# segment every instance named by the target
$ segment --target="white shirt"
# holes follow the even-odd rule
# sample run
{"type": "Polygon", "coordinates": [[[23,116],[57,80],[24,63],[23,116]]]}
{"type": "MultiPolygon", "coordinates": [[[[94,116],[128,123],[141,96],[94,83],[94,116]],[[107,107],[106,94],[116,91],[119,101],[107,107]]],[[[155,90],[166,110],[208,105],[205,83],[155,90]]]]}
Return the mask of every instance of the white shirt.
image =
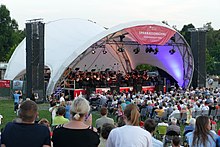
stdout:
{"type": "Polygon", "coordinates": [[[60,97],[59,101],[60,103],[64,101],[65,101],[64,97],[60,97]]]}
{"type": "Polygon", "coordinates": [[[158,140],[153,137],[152,138],[152,142],[153,146],[151,147],[163,147],[163,143],[162,142],[158,140]]]}
{"type": "Polygon", "coordinates": [[[107,141],[106,147],[152,147],[152,138],[151,134],[147,131],[138,126],[137,126],[126,125],[121,127],[113,129],[110,133],[108,138],[107,141]]]}

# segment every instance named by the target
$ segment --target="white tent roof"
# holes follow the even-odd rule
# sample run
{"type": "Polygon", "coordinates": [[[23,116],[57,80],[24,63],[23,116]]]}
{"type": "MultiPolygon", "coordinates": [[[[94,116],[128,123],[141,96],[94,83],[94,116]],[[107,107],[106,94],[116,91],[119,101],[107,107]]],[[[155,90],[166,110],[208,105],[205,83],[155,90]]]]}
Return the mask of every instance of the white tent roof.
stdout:
{"type": "MultiPolygon", "coordinates": [[[[91,69],[104,70],[108,68],[114,70],[118,70],[126,72],[140,64],[148,64],[159,67],[171,75],[178,83],[181,87],[187,87],[191,81],[193,70],[193,59],[190,47],[188,45],[182,36],[172,28],[159,22],[145,21],[131,22],[118,25],[107,30],[92,22],[78,19],[67,19],[63,20],[55,21],[45,24],[45,65],[51,68],[51,78],[48,86],[47,93],[50,94],[53,90],[58,80],[62,77],[63,73],[67,67],[75,68],[77,67],[81,69],[90,71],[91,69]],[[124,53],[117,52],[118,44],[110,44],[107,42],[111,39],[118,42],[120,34],[126,34],[125,41],[133,41],[133,37],[126,32],[126,28],[140,26],[144,26],[147,25],[156,25],[165,27],[176,32],[175,35],[176,44],[169,45],[170,40],[168,41],[168,45],[158,46],[159,51],[157,55],[146,53],[145,52],[146,45],[140,45],[140,51],[138,54],[134,54],[133,49],[138,45],[130,44],[124,45],[125,51],[124,53]],[[177,52],[173,55],[169,55],[169,48],[174,47],[177,52]],[[106,54],[101,53],[103,50],[107,50],[106,54]],[[92,54],[92,50],[96,50],[96,54],[92,54]]],[[[20,74],[25,71],[26,56],[25,47],[25,42],[24,39],[16,49],[11,58],[5,75],[5,79],[13,80],[20,74]]]]}

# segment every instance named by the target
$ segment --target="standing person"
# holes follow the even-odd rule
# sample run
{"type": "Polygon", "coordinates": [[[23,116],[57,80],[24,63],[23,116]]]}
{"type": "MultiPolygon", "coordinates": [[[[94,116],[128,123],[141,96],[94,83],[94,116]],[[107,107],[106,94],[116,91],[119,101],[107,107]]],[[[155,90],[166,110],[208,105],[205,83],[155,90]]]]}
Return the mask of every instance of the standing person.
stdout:
{"type": "Polygon", "coordinates": [[[18,108],[20,99],[20,96],[22,96],[22,92],[17,90],[16,90],[14,94],[13,93],[14,101],[14,113],[17,113],[18,108]]]}
{"type": "Polygon", "coordinates": [[[124,118],[126,125],[118,128],[116,128],[111,131],[107,140],[107,144],[106,147],[152,147],[152,143],[151,134],[139,126],[139,120],[140,114],[136,105],[134,104],[130,104],[128,105],[127,105],[124,111],[124,118]]]}
{"type": "Polygon", "coordinates": [[[34,123],[36,118],[38,114],[37,109],[38,111],[37,105],[34,101],[28,100],[27,100],[23,102],[22,101],[18,115],[20,120],[21,121],[13,122],[9,122],[4,129],[1,135],[2,138],[1,147],[16,147],[14,146],[21,147],[49,147],[51,146],[50,137],[50,133],[49,129],[45,126],[38,124],[34,123]]]}
{"type": "Polygon", "coordinates": [[[92,118],[91,114],[89,115],[88,116],[90,109],[89,103],[85,98],[79,97],[73,101],[71,109],[72,118],[69,123],[65,124],[64,125],[59,127],[54,130],[52,139],[54,147],[67,147],[71,146],[84,147],[96,147],[98,146],[100,141],[97,132],[96,133],[97,130],[91,126],[92,120],[91,122],[92,118]]]}
{"type": "Polygon", "coordinates": [[[104,123],[108,123],[114,125],[114,120],[111,118],[107,117],[108,111],[106,107],[102,107],[100,111],[102,117],[97,119],[96,122],[96,127],[99,131],[97,132],[100,132],[101,128],[104,123]]]}
{"type": "Polygon", "coordinates": [[[210,119],[206,116],[199,116],[196,120],[195,130],[192,132],[186,134],[187,139],[190,147],[216,147],[216,141],[218,137],[219,136],[211,131],[210,132],[211,128],[210,119]]]}

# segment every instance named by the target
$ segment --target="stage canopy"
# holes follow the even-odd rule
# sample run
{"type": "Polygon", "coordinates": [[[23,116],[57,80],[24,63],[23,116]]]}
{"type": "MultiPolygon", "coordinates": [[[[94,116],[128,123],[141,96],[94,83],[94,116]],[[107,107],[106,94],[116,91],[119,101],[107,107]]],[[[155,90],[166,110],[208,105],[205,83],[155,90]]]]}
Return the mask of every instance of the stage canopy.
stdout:
{"type": "MultiPolygon", "coordinates": [[[[51,71],[51,77],[47,89],[47,94],[52,93],[56,85],[65,80],[64,71],[68,68],[77,69],[84,71],[102,71],[109,70],[120,71],[124,73],[128,72],[136,68],[137,65],[144,64],[155,66],[165,71],[175,79],[178,85],[184,88],[188,87],[191,81],[193,73],[194,65],[191,49],[181,34],[174,29],[160,22],[142,21],[124,23],[108,29],[102,27],[91,21],[78,19],[63,19],[61,20],[53,21],[45,24],[45,66],[49,67],[51,71]]],[[[25,73],[26,54],[25,47],[25,38],[16,49],[11,58],[8,65],[5,76],[5,79],[13,80],[18,78],[25,73]]]]}

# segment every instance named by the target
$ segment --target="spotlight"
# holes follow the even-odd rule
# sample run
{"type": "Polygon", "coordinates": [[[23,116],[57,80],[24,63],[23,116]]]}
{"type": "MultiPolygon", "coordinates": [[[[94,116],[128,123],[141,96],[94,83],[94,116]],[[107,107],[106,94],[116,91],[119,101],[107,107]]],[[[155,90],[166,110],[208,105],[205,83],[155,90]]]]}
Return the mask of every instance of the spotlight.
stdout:
{"type": "Polygon", "coordinates": [[[159,51],[157,47],[156,47],[154,51],[155,56],[159,51]]]}
{"type": "Polygon", "coordinates": [[[92,50],[92,54],[95,54],[97,52],[94,50],[92,50]]]}
{"type": "Polygon", "coordinates": [[[146,53],[148,53],[150,49],[149,49],[148,45],[145,50],[146,53]]]}
{"type": "Polygon", "coordinates": [[[174,48],[173,47],[170,51],[169,49],[169,53],[172,55],[176,52],[174,48]]]}
{"type": "Polygon", "coordinates": [[[103,54],[106,54],[108,52],[105,50],[103,50],[103,54]]]}
{"type": "Polygon", "coordinates": [[[149,52],[149,53],[154,52],[154,50],[150,45],[149,52]]]}
{"type": "Polygon", "coordinates": [[[119,47],[118,50],[118,52],[124,52],[124,48],[123,47],[119,47]]]}
{"type": "Polygon", "coordinates": [[[132,51],[136,54],[138,54],[140,52],[140,48],[138,47],[136,48],[132,51]]]}

